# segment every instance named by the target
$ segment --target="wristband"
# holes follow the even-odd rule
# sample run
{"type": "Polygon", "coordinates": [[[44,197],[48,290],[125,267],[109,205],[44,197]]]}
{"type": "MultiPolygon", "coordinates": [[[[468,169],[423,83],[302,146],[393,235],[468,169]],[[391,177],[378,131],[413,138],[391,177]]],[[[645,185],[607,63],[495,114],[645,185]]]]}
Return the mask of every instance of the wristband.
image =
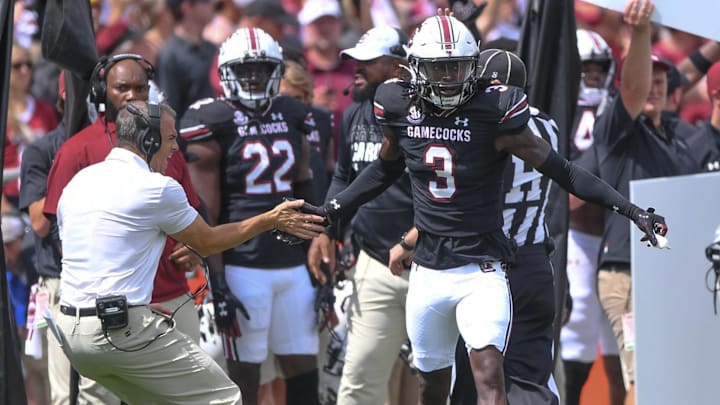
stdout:
{"type": "Polygon", "coordinates": [[[690,60],[698,71],[705,75],[712,65],[712,62],[711,62],[703,56],[699,49],[697,49],[688,56],[690,60]]]}
{"type": "Polygon", "coordinates": [[[407,232],[405,232],[401,237],[399,243],[402,248],[407,251],[412,251],[416,248],[414,247],[416,246],[408,244],[405,240],[405,238],[407,234],[407,232]]]}

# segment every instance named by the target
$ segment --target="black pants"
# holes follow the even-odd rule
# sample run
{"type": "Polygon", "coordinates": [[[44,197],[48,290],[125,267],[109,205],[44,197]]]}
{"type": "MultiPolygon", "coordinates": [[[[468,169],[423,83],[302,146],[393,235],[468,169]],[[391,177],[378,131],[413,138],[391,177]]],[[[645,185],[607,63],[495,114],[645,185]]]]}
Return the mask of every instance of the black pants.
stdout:
{"type": "MultiPolygon", "coordinates": [[[[553,342],[553,323],[555,311],[555,296],[552,270],[545,247],[541,245],[519,247],[514,261],[511,265],[508,274],[513,304],[513,316],[510,340],[505,354],[504,365],[506,380],[511,376],[545,387],[553,368],[552,346],[553,342]]],[[[456,379],[451,398],[451,405],[476,404],[477,398],[474,381],[464,340],[460,337],[456,350],[456,379]]]]}

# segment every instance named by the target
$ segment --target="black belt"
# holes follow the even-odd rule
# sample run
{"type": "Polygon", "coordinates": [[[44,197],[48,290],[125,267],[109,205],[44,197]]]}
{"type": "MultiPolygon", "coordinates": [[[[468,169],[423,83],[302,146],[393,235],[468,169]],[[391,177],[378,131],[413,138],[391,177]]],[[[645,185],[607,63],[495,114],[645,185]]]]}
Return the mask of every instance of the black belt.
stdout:
{"type": "MultiPolygon", "coordinates": [[[[79,317],[93,316],[97,316],[97,311],[95,307],[88,307],[84,308],[79,308],[79,317]]],[[[60,312],[66,315],[71,316],[76,316],[77,312],[78,312],[78,308],[71,306],[64,305],[60,305],[60,312]]],[[[128,308],[139,307],[144,305],[128,305],[128,308]]]]}
{"type": "MultiPolygon", "coordinates": [[[[78,308],[64,305],[60,305],[60,311],[64,314],[70,316],[76,316],[78,312],[78,308]]],[[[97,314],[96,308],[92,307],[86,308],[79,308],[79,317],[92,316],[96,316],[97,314]]]]}

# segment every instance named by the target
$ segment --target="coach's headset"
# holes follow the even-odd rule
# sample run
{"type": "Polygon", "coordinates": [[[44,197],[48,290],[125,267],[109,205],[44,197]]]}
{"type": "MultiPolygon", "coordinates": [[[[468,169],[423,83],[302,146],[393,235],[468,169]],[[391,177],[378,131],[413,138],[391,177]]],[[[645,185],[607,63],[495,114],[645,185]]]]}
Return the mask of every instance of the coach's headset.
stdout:
{"type": "Polygon", "coordinates": [[[106,103],[107,85],[107,74],[116,63],[125,60],[136,60],[145,70],[148,82],[150,82],[155,77],[155,68],[149,61],[140,55],[127,53],[114,55],[109,57],[103,56],[96,65],[91,75],[90,82],[90,88],[89,92],[90,100],[98,109],[100,105],[106,103]]]}
{"type": "Polygon", "coordinates": [[[148,102],[148,115],[133,104],[128,104],[125,106],[128,111],[136,117],[136,124],[140,131],[137,137],[137,141],[136,146],[141,153],[145,156],[148,163],[152,157],[160,148],[162,141],[160,130],[160,121],[161,109],[159,104],[148,102]]]}

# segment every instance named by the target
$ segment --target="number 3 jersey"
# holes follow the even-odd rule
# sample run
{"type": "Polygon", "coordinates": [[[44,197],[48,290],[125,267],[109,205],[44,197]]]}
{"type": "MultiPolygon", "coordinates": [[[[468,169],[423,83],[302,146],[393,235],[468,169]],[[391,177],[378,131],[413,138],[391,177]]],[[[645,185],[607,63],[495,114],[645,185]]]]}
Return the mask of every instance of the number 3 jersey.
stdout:
{"type": "MultiPolygon", "coordinates": [[[[293,183],[298,176],[303,137],[314,129],[313,117],[308,106],[293,98],[281,96],[273,99],[270,109],[262,115],[251,115],[224,98],[200,100],[190,107],[181,120],[180,135],[189,142],[216,140],[221,147],[220,172],[220,190],[221,202],[219,223],[240,221],[269,210],[282,202],[283,197],[293,197],[293,183]]],[[[224,263],[259,268],[279,268],[295,266],[305,262],[304,249],[300,246],[291,246],[279,241],[270,232],[266,232],[224,253],[224,263]]]]}
{"type": "Polygon", "coordinates": [[[407,86],[400,81],[390,81],[380,86],[376,94],[374,108],[378,122],[391,129],[398,142],[410,174],[414,201],[415,223],[420,232],[420,236],[414,259],[418,264],[435,269],[444,269],[493,258],[507,260],[512,253],[511,244],[502,232],[503,174],[508,161],[508,153],[495,150],[495,139],[499,134],[519,132],[528,124],[529,112],[526,96],[521,89],[507,86],[492,86],[481,90],[467,102],[453,110],[438,112],[426,112],[410,101],[407,86]]]}

